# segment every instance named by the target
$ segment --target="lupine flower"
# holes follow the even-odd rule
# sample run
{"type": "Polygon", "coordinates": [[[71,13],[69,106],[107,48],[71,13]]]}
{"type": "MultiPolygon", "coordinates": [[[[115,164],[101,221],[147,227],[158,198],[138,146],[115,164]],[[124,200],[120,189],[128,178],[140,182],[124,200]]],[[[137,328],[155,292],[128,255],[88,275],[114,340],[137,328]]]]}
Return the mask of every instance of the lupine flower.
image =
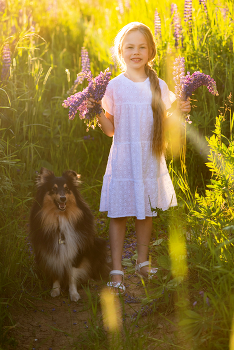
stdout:
{"type": "Polygon", "coordinates": [[[130,1],[129,0],[125,0],[125,7],[129,10],[131,8],[130,1]]]}
{"type": "Polygon", "coordinates": [[[205,74],[198,71],[197,71],[192,74],[191,76],[189,72],[188,73],[185,77],[181,91],[181,97],[183,100],[187,100],[187,98],[191,96],[194,91],[199,87],[203,85],[207,87],[210,93],[211,93],[216,96],[218,96],[218,92],[216,87],[216,83],[213,78],[212,78],[208,75],[205,74]]]}
{"type": "Polygon", "coordinates": [[[192,0],[185,0],[184,9],[184,22],[187,23],[188,23],[190,32],[192,29],[192,0]]]}
{"type": "Polygon", "coordinates": [[[228,8],[226,7],[222,8],[220,8],[220,10],[223,16],[224,20],[226,20],[228,16],[229,12],[228,8]]]}
{"type": "Polygon", "coordinates": [[[84,119],[88,121],[96,116],[96,114],[100,114],[102,110],[100,104],[96,103],[93,108],[89,109],[87,107],[88,98],[92,97],[96,101],[101,100],[105,94],[106,88],[109,82],[111,74],[107,68],[105,71],[100,73],[97,77],[93,78],[91,76],[91,72],[89,72],[87,77],[89,84],[84,90],[73,95],[67,98],[63,103],[63,107],[68,108],[69,106],[69,119],[72,120],[75,116],[79,109],[79,115],[80,119],[84,119]]]}
{"type": "Polygon", "coordinates": [[[51,14],[55,17],[57,17],[58,13],[58,5],[57,0],[51,0],[48,2],[48,6],[47,11],[51,13],[53,13],[51,14]]]}
{"type": "Polygon", "coordinates": [[[171,8],[171,13],[173,16],[173,23],[174,34],[175,42],[175,46],[176,48],[179,44],[179,40],[182,39],[182,30],[180,18],[177,6],[176,4],[172,3],[171,8]]]}
{"type": "Polygon", "coordinates": [[[88,52],[84,47],[82,47],[81,52],[81,60],[82,72],[77,75],[77,79],[75,80],[75,84],[81,84],[84,80],[86,76],[87,73],[90,72],[90,61],[89,57],[88,52]]]}
{"type": "Polygon", "coordinates": [[[6,0],[0,0],[0,12],[4,12],[6,7],[6,0]]]}
{"type": "Polygon", "coordinates": [[[156,37],[161,37],[161,20],[158,12],[156,8],[155,13],[154,23],[155,31],[155,37],[158,38],[156,37]]]}
{"type": "Polygon", "coordinates": [[[83,46],[81,49],[81,72],[77,74],[77,77],[73,85],[68,92],[69,95],[71,95],[75,93],[77,88],[80,83],[81,85],[86,78],[87,78],[89,82],[89,79],[92,79],[92,74],[90,70],[90,61],[89,57],[88,52],[83,46]]]}
{"type": "Polygon", "coordinates": [[[122,0],[118,0],[118,9],[121,15],[124,13],[124,8],[122,0]]]}
{"type": "Polygon", "coordinates": [[[207,8],[206,2],[207,4],[207,0],[199,0],[199,4],[201,5],[202,3],[205,12],[207,16],[208,13],[207,8]]]}
{"type": "Polygon", "coordinates": [[[175,83],[175,95],[178,97],[182,96],[181,95],[181,90],[184,82],[185,76],[185,61],[184,57],[179,57],[175,59],[173,70],[173,79],[175,83]]]}
{"type": "Polygon", "coordinates": [[[191,76],[189,72],[188,71],[186,77],[185,74],[185,61],[183,57],[180,57],[175,59],[173,72],[173,78],[175,82],[175,92],[176,96],[183,99],[183,100],[187,100],[188,96],[189,98],[195,90],[202,85],[207,86],[208,90],[214,95],[218,96],[218,92],[216,86],[216,82],[210,76],[205,74],[198,71],[194,72],[191,76]]]}
{"type": "Polygon", "coordinates": [[[7,80],[9,77],[10,73],[11,57],[11,53],[10,48],[8,43],[6,43],[3,48],[2,59],[2,65],[1,80],[7,80]]]}

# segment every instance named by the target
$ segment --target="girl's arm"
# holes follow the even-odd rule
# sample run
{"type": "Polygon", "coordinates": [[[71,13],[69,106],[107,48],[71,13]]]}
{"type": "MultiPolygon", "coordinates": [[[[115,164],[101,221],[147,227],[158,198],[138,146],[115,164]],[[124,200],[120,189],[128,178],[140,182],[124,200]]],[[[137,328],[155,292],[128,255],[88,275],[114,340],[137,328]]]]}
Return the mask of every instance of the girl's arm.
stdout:
{"type": "MultiPolygon", "coordinates": [[[[112,137],[114,134],[114,116],[105,111],[105,115],[103,111],[102,111],[100,115],[98,115],[98,120],[102,130],[107,136],[112,137]]],[[[94,105],[94,103],[99,103],[102,107],[102,105],[101,101],[96,102],[93,98],[89,98],[88,101],[87,107],[91,109],[94,105]]]]}
{"type": "Polygon", "coordinates": [[[102,130],[107,136],[112,137],[114,134],[114,116],[105,111],[105,115],[103,111],[102,111],[100,115],[98,115],[98,120],[102,130]]]}

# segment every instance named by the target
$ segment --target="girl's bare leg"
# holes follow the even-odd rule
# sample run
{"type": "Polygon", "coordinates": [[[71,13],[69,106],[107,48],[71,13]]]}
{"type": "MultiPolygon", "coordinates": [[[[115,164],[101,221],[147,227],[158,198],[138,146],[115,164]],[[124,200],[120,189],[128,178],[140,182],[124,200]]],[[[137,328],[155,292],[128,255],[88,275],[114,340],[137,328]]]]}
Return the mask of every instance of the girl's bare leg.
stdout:
{"type": "MultiPolygon", "coordinates": [[[[147,217],[143,220],[140,220],[136,219],[135,224],[137,240],[137,252],[138,254],[137,263],[142,263],[148,260],[148,257],[149,247],[152,231],[152,217],[147,217]]],[[[147,273],[149,268],[150,267],[146,266],[141,268],[141,274],[147,276],[147,273]]]]}
{"type": "MultiPolygon", "coordinates": [[[[125,217],[121,218],[111,218],[110,221],[109,232],[112,261],[112,269],[115,270],[122,270],[122,264],[121,262],[125,235],[126,227],[126,223],[127,219],[128,218],[125,217]]],[[[113,275],[112,277],[112,281],[115,282],[121,282],[122,280],[122,276],[120,275],[113,275]]]]}

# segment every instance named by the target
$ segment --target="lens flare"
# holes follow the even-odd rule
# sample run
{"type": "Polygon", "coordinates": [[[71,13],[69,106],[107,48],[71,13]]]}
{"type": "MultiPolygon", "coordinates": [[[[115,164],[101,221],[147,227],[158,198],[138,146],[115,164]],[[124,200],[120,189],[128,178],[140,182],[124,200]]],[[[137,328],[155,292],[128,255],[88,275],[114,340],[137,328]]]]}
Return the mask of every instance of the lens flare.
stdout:
{"type": "Polygon", "coordinates": [[[171,270],[174,277],[175,278],[179,280],[177,281],[182,281],[187,275],[188,271],[187,264],[187,258],[186,260],[187,255],[186,244],[184,235],[174,228],[175,229],[171,229],[169,241],[169,250],[171,261],[171,270]]]}
{"type": "Polygon", "coordinates": [[[233,316],[232,322],[230,335],[229,344],[229,350],[234,350],[234,318],[233,316]]]}
{"type": "Polygon", "coordinates": [[[119,331],[121,327],[121,309],[120,305],[119,300],[116,295],[114,295],[108,288],[104,288],[106,289],[103,289],[100,296],[102,309],[103,319],[104,326],[107,331],[114,332],[119,331]]]}

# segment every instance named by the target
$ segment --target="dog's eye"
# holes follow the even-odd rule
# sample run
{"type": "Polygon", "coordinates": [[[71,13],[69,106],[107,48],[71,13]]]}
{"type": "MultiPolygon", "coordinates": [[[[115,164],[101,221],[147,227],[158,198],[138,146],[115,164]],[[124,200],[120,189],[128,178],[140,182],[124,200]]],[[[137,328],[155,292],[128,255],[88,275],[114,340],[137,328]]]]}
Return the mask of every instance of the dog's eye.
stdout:
{"type": "Polygon", "coordinates": [[[70,191],[68,187],[65,187],[65,191],[66,193],[70,193],[70,191]]]}
{"type": "Polygon", "coordinates": [[[57,191],[57,189],[55,187],[51,189],[49,193],[51,194],[51,195],[56,193],[57,191]]]}

